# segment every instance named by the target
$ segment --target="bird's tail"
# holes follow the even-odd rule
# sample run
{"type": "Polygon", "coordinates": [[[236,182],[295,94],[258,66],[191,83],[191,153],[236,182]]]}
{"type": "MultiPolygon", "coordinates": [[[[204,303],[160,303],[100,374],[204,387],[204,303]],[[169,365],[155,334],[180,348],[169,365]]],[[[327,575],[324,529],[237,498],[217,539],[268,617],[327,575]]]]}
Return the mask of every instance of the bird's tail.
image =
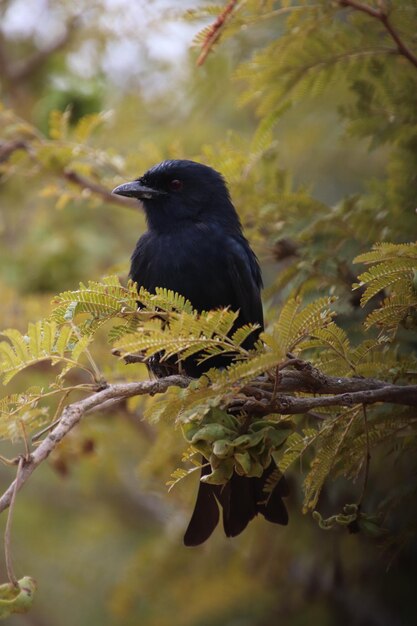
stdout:
{"type": "MultiPolygon", "coordinates": [[[[194,511],[184,537],[184,545],[189,546],[195,546],[204,542],[213,532],[219,521],[219,503],[223,511],[223,525],[226,536],[232,537],[241,533],[255,516],[260,513],[270,522],[286,525],[288,521],[288,514],[282,498],[288,495],[288,487],[285,479],[282,475],[277,482],[273,480],[278,470],[273,459],[260,478],[240,476],[235,471],[227,485],[216,485],[200,482],[194,511]]],[[[210,466],[206,463],[202,468],[202,477],[210,472],[210,466]]]]}

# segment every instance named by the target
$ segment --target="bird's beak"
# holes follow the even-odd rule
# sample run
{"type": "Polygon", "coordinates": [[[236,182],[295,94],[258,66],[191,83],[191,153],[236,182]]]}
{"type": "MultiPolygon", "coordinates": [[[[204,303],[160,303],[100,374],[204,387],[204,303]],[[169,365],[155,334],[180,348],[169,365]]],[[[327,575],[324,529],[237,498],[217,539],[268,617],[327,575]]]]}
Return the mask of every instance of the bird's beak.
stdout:
{"type": "Polygon", "coordinates": [[[122,184],[113,189],[112,193],[118,195],[140,199],[150,199],[164,194],[164,192],[147,187],[141,184],[140,181],[135,181],[122,184]]]}

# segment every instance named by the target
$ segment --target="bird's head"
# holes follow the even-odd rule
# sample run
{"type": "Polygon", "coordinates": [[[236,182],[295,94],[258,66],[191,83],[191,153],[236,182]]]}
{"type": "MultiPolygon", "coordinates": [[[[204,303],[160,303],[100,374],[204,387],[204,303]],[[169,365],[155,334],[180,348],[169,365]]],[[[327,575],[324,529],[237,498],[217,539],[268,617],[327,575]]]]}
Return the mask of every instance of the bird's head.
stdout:
{"type": "Polygon", "coordinates": [[[141,177],[132,182],[125,183],[115,188],[112,193],[119,195],[136,198],[143,203],[150,228],[161,231],[172,231],[191,223],[218,223],[229,229],[240,229],[240,222],[232,203],[223,177],[215,170],[205,165],[187,160],[167,160],[151,168],[141,177]]]}

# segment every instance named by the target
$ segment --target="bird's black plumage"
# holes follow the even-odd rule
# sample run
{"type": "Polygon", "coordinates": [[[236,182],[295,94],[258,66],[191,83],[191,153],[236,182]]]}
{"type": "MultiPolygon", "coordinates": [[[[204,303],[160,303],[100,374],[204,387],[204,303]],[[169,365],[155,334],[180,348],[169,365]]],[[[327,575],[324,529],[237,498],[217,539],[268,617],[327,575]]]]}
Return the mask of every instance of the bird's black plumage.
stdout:
{"type": "MultiPolygon", "coordinates": [[[[261,273],[257,259],[243,234],[239,218],[232,203],[223,177],[210,167],[189,160],[169,160],[156,165],[135,181],[118,186],[113,193],[139,198],[143,202],[149,230],[140,238],[132,255],[130,277],[152,293],[157,286],[170,289],[185,296],[198,311],[228,306],[239,313],[237,324],[256,323],[263,329],[263,315],[260,293],[262,286],[261,273]]],[[[223,524],[227,536],[238,535],[258,512],[271,521],[285,525],[288,520],[286,510],[281,498],[286,490],[284,478],[279,482],[266,505],[262,503],[262,487],[274,467],[272,463],[261,478],[240,477],[236,473],[225,487],[200,483],[195,509],[184,539],[186,545],[198,545],[209,537],[219,521],[219,501],[223,510],[223,524]]],[[[208,368],[229,364],[224,359],[210,360],[198,365],[196,357],[184,360],[183,367],[189,376],[201,376],[208,368]]],[[[258,336],[254,333],[247,339],[247,348],[252,347],[258,336]]],[[[160,375],[159,365],[154,364],[154,373],[160,375]]]]}

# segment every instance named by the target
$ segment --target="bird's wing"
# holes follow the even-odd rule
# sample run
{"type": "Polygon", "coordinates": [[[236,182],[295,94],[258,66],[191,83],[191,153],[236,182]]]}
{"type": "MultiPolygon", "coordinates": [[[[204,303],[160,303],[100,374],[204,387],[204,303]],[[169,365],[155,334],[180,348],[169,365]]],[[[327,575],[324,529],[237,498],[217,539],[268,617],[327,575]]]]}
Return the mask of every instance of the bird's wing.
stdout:
{"type": "Polygon", "coordinates": [[[139,288],[142,286],[149,290],[151,286],[150,282],[151,278],[150,273],[150,260],[152,257],[152,252],[153,238],[151,233],[148,230],[138,241],[131,257],[131,266],[129,276],[132,280],[136,282],[139,288]]]}
{"type": "Polygon", "coordinates": [[[262,287],[262,280],[259,265],[255,255],[244,238],[232,238],[228,241],[227,252],[227,271],[231,284],[231,293],[233,301],[229,303],[234,311],[240,309],[239,324],[258,323],[263,329],[263,312],[260,291],[262,287]]]}

